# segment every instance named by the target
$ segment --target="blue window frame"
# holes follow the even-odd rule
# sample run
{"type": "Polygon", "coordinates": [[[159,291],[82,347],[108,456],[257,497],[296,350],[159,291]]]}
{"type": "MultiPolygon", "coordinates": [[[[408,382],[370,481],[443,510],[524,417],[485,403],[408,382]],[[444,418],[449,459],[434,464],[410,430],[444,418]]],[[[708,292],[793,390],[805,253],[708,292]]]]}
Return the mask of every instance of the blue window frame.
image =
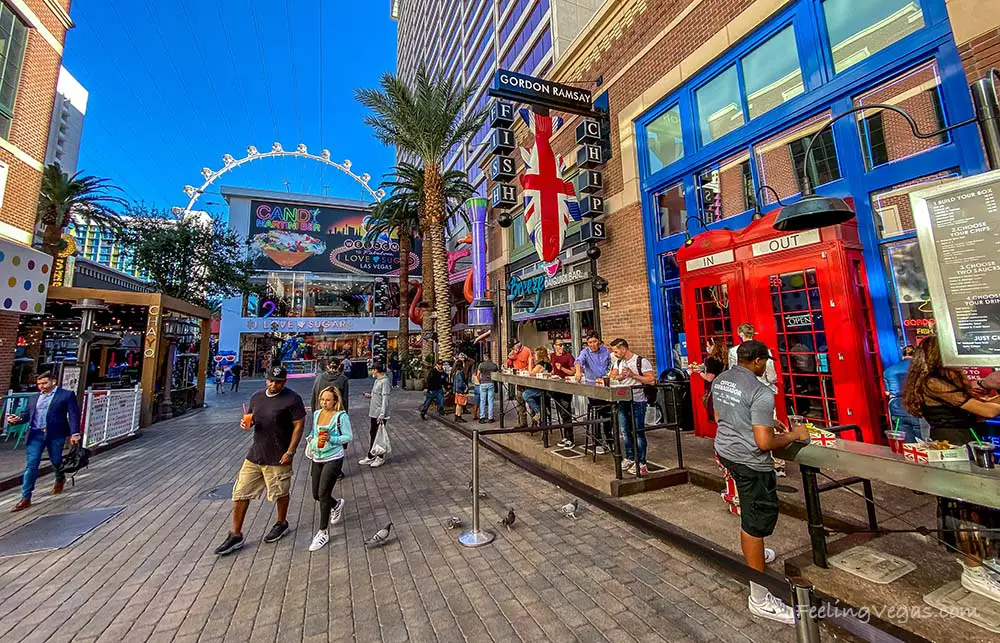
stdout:
{"type": "MultiPolygon", "coordinates": [[[[713,212],[727,214],[704,219],[704,227],[738,229],[750,224],[753,211],[750,190],[755,194],[765,182],[775,182],[777,174],[762,150],[765,142],[775,145],[773,152],[800,174],[804,147],[803,136],[813,136],[825,120],[860,104],[895,98],[890,88],[900,87],[903,79],[921,77],[925,85],[917,98],[923,105],[922,131],[971,118],[973,113],[966,80],[943,0],[885,0],[869,11],[850,14],[843,7],[862,4],[840,0],[799,0],[772,18],[636,120],[635,125],[648,266],[661,266],[661,256],[682,246],[685,230],[697,235],[703,228],[690,216],[679,229],[661,224],[658,196],[669,188],[684,195],[683,211],[702,214],[706,210],[701,188],[707,184],[723,185],[712,172],[750,151],[747,168],[739,174],[750,179],[742,194],[749,209],[741,212],[738,199],[726,210],[728,195],[716,193],[713,212]],[[796,45],[802,90],[792,89],[762,111],[748,108],[746,96],[769,78],[755,61],[755,52],[766,51],[769,43],[787,41],[790,33],[796,45]],[[698,107],[720,110],[723,100],[699,100],[698,91],[719,78],[735,74],[738,79],[741,125],[705,132],[698,107]],[[665,155],[655,147],[664,114],[679,114],[679,154],[665,155]],[[853,44],[868,39],[864,54],[853,44]],[[871,34],[881,30],[883,37],[873,42],[871,34]]],[[[958,173],[966,175],[986,170],[976,126],[966,126],[915,148],[883,146],[891,115],[868,109],[861,114],[836,121],[809,166],[810,178],[820,176],[818,194],[854,198],[882,360],[887,364],[897,360],[902,337],[897,334],[898,305],[887,260],[890,246],[914,238],[914,231],[903,226],[886,237],[871,197],[922,178],[958,173]]],[[[665,289],[677,283],[664,280],[660,270],[650,270],[649,279],[651,298],[658,364],[672,363],[672,348],[676,341],[666,306],[665,289]]],[[[785,204],[798,198],[800,175],[790,173],[780,196],[785,204]]],[[[768,194],[760,193],[762,205],[773,201],[768,194]]],[[[783,63],[784,78],[793,68],[783,63]]]]}

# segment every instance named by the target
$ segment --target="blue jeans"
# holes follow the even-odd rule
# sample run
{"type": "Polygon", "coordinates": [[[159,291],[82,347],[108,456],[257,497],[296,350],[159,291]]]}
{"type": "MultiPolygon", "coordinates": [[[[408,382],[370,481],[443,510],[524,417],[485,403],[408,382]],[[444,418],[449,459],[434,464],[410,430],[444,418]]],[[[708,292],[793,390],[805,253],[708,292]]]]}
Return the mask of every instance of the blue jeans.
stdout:
{"type": "Polygon", "coordinates": [[[539,414],[541,407],[541,396],[542,394],[540,390],[528,388],[524,390],[523,395],[524,401],[531,411],[531,415],[539,414]]]}
{"type": "Polygon", "coordinates": [[[30,430],[26,442],[26,466],[22,482],[22,498],[30,499],[32,495],[39,473],[40,464],[43,451],[47,451],[55,473],[56,482],[65,482],[65,476],[62,471],[62,454],[66,437],[49,438],[46,433],[36,430],[30,430]]]}
{"type": "Polygon", "coordinates": [[[391,386],[394,388],[398,386],[401,380],[401,370],[396,369],[392,369],[391,372],[392,378],[391,382],[391,386]]]}
{"type": "Polygon", "coordinates": [[[444,393],[442,388],[437,390],[427,390],[424,401],[421,408],[421,414],[425,414],[428,410],[431,403],[436,401],[439,415],[444,413],[444,393]]]}
{"type": "Polygon", "coordinates": [[[921,428],[919,419],[908,414],[903,407],[902,402],[899,398],[895,398],[889,402],[890,420],[890,427],[895,430],[897,420],[898,418],[898,430],[906,433],[906,442],[911,443],[916,442],[916,438],[921,437],[921,428]]]}
{"type": "Polygon", "coordinates": [[[479,384],[479,394],[480,398],[479,405],[479,419],[485,419],[494,420],[494,412],[493,408],[494,400],[494,386],[491,381],[490,383],[483,383],[479,384]]]}
{"type": "Polygon", "coordinates": [[[644,424],[647,401],[636,401],[629,403],[621,403],[617,405],[619,429],[622,433],[625,458],[646,465],[647,442],[644,430],[644,424]],[[632,425],[633,415],[635,422],[636,442],[633,446],[632,425]]]}

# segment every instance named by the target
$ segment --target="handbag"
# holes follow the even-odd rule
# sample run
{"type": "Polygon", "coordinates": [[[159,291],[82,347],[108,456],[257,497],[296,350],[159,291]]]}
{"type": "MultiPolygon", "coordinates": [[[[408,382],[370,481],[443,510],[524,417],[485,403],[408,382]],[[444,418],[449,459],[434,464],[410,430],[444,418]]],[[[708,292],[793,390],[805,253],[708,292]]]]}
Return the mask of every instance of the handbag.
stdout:
{"type": "Polygon", "coordinates": [[[391,452],[391,445],[387,429],[385,420],[380,420],[378,423],[378,427],[376,435],[372,445],[371,452],[373,455],[380,456],[385,456],[391,452]]]}
{"type": "Polygon", "coordinates": [[[456,405],[466,405],[468,401],[468,395],[465,393],[455,393],[454,397],[456,405]]]}

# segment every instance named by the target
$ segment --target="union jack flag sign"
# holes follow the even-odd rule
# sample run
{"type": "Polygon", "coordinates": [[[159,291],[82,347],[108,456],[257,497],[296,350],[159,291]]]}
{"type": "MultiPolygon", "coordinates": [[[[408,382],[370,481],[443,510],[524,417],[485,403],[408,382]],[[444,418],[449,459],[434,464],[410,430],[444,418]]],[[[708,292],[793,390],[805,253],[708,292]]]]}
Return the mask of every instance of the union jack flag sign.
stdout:
{"type": "Polygon", "coordinates": [[[562,156],[556,156],[553,152],[550,139],[553,133],[561,124],[562,119],[539,115],[523,109],[521,115],[527,123],[532,134],[533,142],[530,148],[522,148],[522,155],[527,168],[520,178],[524,202],[524,220],[529,236],[541,261],[551,263],[555,262],[563,248],[567,228],[573,220],[579,220],[580,214],[573,184],[563,178],[565,166],[562,156]]]}

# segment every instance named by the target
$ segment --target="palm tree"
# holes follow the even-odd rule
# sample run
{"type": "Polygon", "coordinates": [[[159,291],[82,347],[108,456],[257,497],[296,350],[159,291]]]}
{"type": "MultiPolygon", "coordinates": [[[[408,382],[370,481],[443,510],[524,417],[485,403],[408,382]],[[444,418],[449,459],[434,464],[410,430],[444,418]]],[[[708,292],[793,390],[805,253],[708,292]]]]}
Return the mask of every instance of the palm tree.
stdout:
{"type": "Polygon", "coordinates": [[[63,230],[71,223],[73,214],[77,214],[94,224],[114,228],[120,227],[120,217],[111,206],[127,206],[127,201],[110,193],[121,190],[107,179],[91,176],[84,176],[79,172],[71,176],[63,171],[58,164],[49,164],[43,171],[38,208],[39,219],[44,228],[42,245],[45,252],[56,258],[60,250],[60,243],[63,230]]]}
{"type": "Polygon", "coordinates": [[[422,65],[416,73],[412,87],[391,72],[383,75],[378,89],[360,89],[355,92],[357,100],[372,111],[364,121],[373,128],[376,138],[386,145],[395,146],[399,151],[419,159],[423,173],[423,200],[426,237],[430,242],[433,258],[435,324],[438,337],[439,359],[452,359],[452,333],[451,304],[446,261],[445,230],[448,214],[448,207],[443,168],[447,154],[457,146],[466,142],[485,122],[486,110],[465,110],[473,89],[440,74],[433,76],[422,65]]]}
{"type": "MultiPolygon", "coordinates": [[[[399,338],[401,361],[408,356],[409,328],[409,259],[412,237],[415,230],[425,234],[424,195],[424,171],[411,163],[401,162],[395,169],[394,179],[382,183],[380,187],[390,195],[375,206],[372,212],[372,223],[368,228],[366,238],[371,239],[382,233],[398,232],[400,247],[400,271],[399,278],[400,300],[400,315],[399,338]]],[[[444,187],[448,222],[463,215],[462,204],[475,192],[463,173],[458,171],[449,171],[442,176],[444,187]]],[[[434,284],[433,261],[423,260],[423,302],[433,302],[434,284]]],[[[424,320],[424,329],[431,330],[431,319],[428,314],[424,320]]],[[[425,342],[425,354],[429,353],[431,342],[425,342]]]]}

